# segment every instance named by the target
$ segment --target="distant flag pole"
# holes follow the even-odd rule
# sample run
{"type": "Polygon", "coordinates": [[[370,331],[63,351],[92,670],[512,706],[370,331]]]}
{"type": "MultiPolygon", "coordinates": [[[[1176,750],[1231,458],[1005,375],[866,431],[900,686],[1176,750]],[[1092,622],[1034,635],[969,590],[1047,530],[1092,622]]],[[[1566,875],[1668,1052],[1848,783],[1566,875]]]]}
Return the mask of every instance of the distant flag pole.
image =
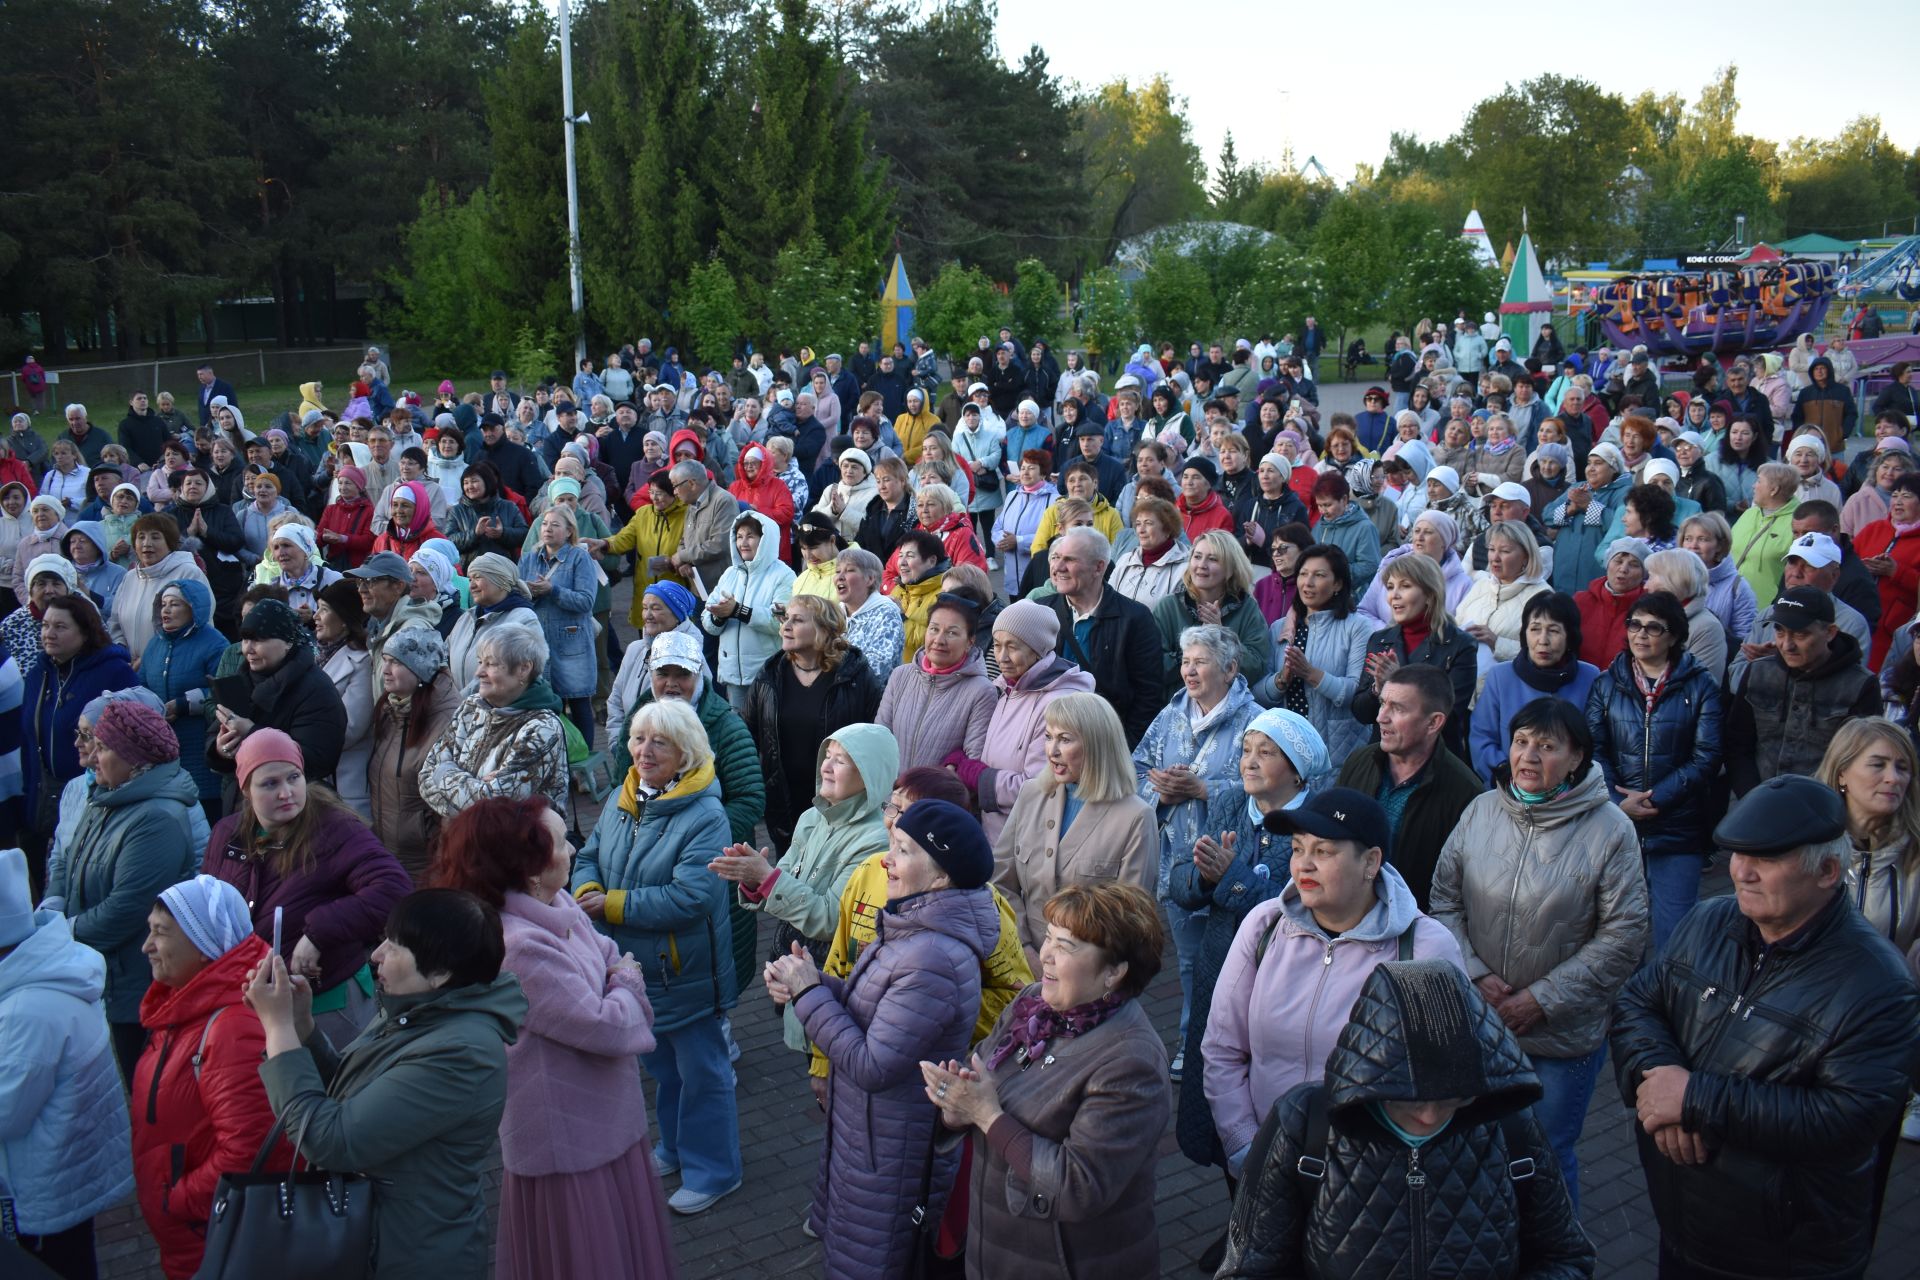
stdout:
{"type": "Polygon", "coordinates": [[[915,309],[913,292],[907,276],[902,256],[896,252],[881,294],[881,329],[882,351],[890,351],[895,342],[904,345],[912,338],[915,309]]]}

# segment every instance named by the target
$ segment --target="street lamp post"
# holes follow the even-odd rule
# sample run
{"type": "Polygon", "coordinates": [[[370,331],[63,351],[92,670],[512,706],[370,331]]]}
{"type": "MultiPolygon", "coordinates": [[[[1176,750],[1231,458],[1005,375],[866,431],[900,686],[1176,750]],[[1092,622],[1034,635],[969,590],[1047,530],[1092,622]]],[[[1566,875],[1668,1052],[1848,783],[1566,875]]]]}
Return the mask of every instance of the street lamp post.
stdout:
{"type": "Polygon", "coordinates": [[[575,140],[575,125],[589,122],[589,115],[575,116],[571,59],[570,23],[571,0],[559,0],[559,31],[562,75],[565,154],[568,214],[568,243],[571,289],[571,308],[575,331],[575,369],[586,356],[586,339],[584,323],[584,297],[579,222],[579,206],[575,140]]]}

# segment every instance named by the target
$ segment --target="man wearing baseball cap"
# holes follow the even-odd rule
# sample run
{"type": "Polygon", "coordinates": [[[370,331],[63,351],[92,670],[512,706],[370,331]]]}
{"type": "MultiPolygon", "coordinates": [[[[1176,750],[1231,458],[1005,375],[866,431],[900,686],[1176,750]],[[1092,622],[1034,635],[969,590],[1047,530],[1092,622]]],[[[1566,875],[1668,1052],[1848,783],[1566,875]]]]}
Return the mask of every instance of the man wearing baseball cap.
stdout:
{"type": "MultiPolygon", "coordinates": [[[[1790,545],[1783,563],[1783,589],[1813,588],[1830,597],[1834,621],[1839,630],[1855,641],[1860,665],[1864,671],[1873,628],[1866,618],[1832,593],[1841,573],[1843,551],[1837,542],[1826,533],[1807,533],[1796,538],[1790,545]]],[[[1737,690],[1750,663],[1777,650],[1771,607],[1760,610],[1750,631],[1731,658],[1726,687],[1737,690]]]]}
{"type": "MultiPolygon", "coordinates": [[[[1553,547],[1545,526],[1532,510],[1532,495],[1524,485],[1513,481],[1504,481],[1493,488],[1487,496],[1485,508],[1489,525],[1506,521],[1525,524],[1533,535],[1540,552],[1542,573],[1550,577],[1553,565],[1553,547]]],[[[1487,568],[1487,530],[1483,529],[1468,546],[1469,564],[1475,571],[1487,568]]]]}
{"type": "Polygon", "coordinates": [[[1609,1045],[1622,1095],[1636,1112],[1639,1153],[1659,1231],[1661,1277],[1863,1276],[1920,1040],[1920,994],[1898,952],[1864,920],[1844,885],[1853,852],[1843,798],[1809,777],[1788,775],[1762,782],[1733,807],[1712,836],[1729,853],[1734,894],[1705,899],[1680,923],[1664,948],[1628,981],[1616,1000],[1609,1045]]]}
{"type": "Polygon", "coordinates": [[[1836,626],[1834,601],[1828,593],[1811,586],[1784,590],[1769,610],[1775,637],[1775,650],[1750,662],[1732,691],[1724,733],[1729,781],[1736,796],[1745,794],[1766,779],[1784,774],[1814,774],[1835,734],[1848,719],[1878,715],[1882,708],[1877,679],[1861,665],[1858,644],[1836,626]]]}

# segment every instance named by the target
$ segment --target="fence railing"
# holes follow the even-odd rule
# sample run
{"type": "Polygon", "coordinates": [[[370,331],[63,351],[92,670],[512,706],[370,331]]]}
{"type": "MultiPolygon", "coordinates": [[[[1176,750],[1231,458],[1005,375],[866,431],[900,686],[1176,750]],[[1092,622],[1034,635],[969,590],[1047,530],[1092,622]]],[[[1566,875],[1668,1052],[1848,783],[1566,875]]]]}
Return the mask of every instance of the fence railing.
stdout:
{"type": "MultiPolygon", "coordinates": [[[[222,350],[212,354],[106,364],[68,365],[50,369],[45,407],[55,412],[66,403],[121,403],[142,389],[153,396],[164,390],[172,393],[178,403],[197,402],[199,390],[195,372],[200,363],[211,362],[217,373],[239,391],[249,387],[277,386],[317,379],[327,383],[330,390],[346,388],[369,344],[343,344],[330,347],[293,350],[268,347],[222,350]]],[[[27,397],[18,369],[6,373],[7,398],[13,406],[27,407],[27,397]]]]}

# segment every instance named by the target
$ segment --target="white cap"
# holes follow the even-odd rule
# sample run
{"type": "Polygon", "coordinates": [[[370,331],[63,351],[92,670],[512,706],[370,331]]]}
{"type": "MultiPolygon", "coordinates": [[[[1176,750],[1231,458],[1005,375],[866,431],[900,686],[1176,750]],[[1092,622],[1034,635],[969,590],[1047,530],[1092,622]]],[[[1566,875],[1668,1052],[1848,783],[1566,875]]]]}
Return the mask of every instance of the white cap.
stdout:
{"type": "Polygon", "coordinates": [[[1823,532],[1809,532],[1794,540],[1786,553],[1786,558],[1798,558],[1814,568],[1822,568],[1841,563],[1844,553],[1831,536],[1823,532]]]}
{"type": "Polygon", "coordinates": [[[1504,501],[1524,503],[1531,509],[1531,494],[1523,485],[1512,481],[1506,481],[1494,488],[1490,496],[1504,501]]]}
{"type": "Polygon", "coordinates": [[[1126,390],[1138,390],[1142,384],[1137,376],[1129,375],[1123,375],[1114,384],[1114,393],[1126,390]]]}
{"type": "Polygon", "coordinates": [[[1679,468],[1674,460],[1663,458],[1651,458],[1643,465],[1642,476],[1642,483],[1649,483],[1657,475],[1664,475],[1672,482],[1677,485],[1679,481],[1679,468]]]}
{"type": "Polygon", "coordinates": [[[1700,434],[1694,431],[1683,431],[1676,436],[1674,441],[1676,445],[1684,442],[1703,452],[1707,450],[1707,442],[1700,434]]]}
{"type": "Polygon", "coordinates": [[[1450,466],[1443,464],[1432,468],[1428,473],[1426,478],[1429,482],[1439,481],[1452,493],[1459,493],[1461,486],[1461,480],[1457,470],[1450,466]]]}
{"type": "Polygon", "coordinates": [[[968,386],[966,394],[970,397],[976,394],[988,392],[989,390],[987,384],[980,382],[974,382],[968,386]]]}

